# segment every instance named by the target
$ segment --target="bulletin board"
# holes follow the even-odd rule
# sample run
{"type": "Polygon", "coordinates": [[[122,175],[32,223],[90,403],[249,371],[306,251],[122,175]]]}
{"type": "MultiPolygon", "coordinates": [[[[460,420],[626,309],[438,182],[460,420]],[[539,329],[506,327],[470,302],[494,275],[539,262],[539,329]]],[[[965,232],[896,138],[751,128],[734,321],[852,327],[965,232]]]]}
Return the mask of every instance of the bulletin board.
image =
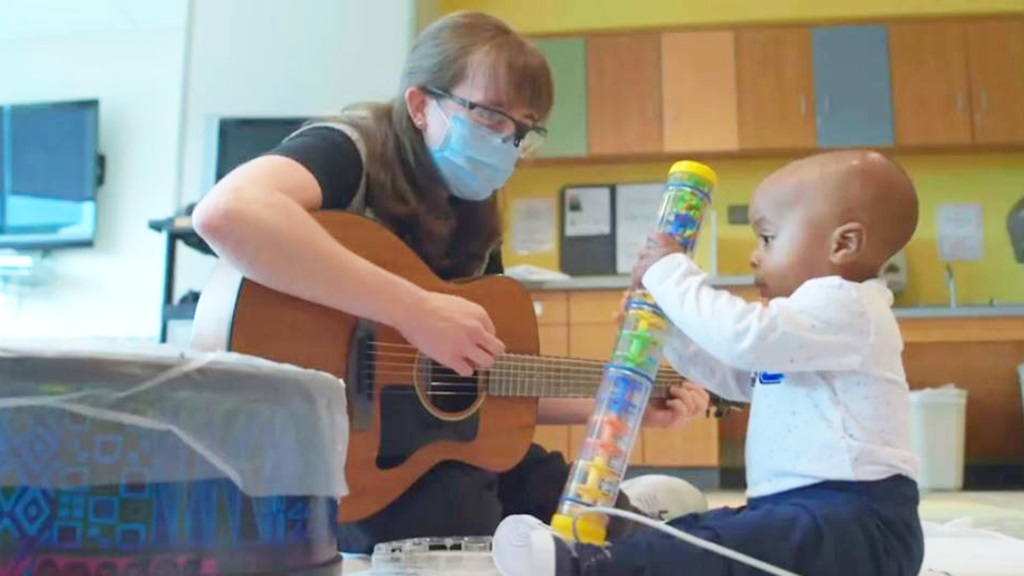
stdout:
{"type": "Polygon", "coordinates": [[[562,272],[575,276],[614,275],[629,274],[637,253],[656,224],[664,187],[664,182],[648,183],[626,183],[565,186],[559,193],[560,219],[560,267],[562,272]]]}

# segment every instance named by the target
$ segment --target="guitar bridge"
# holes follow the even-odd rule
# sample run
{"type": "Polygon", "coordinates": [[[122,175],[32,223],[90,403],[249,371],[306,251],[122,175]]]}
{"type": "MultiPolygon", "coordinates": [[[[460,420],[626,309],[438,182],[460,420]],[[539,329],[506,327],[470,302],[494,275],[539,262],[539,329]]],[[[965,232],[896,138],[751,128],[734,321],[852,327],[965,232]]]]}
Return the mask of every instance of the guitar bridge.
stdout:
{"type": "Polygon", "coordinates": [[[368,430],[371,426],[373,413],[374,371],[373,360],[376,355],[376,347],[374,341],[376,331],[370,323],[360,320],[357,324],[350,344],[348,370],[346,381],[346,393],[350,414],[350,425],[354,430],[363,431],[368,430]]]}

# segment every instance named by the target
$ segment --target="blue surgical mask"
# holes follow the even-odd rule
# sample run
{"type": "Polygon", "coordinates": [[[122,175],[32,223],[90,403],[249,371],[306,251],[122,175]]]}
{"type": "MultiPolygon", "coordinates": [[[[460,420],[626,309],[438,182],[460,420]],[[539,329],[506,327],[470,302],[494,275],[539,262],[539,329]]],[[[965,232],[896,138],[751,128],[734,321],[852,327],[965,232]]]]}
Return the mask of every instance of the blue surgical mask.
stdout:
{"type": "Polygon", "coordinates": [[[483,201],[491,197],[497,189],[501,188],[513,174],[519,151],[508,138],[494,132],[464,116],[457,114],[449,117],[445,114],[448,124],[444,137],[438,146],[430,150],[433,159],[451,193],[458,198],[471,201],[483,201]]]}

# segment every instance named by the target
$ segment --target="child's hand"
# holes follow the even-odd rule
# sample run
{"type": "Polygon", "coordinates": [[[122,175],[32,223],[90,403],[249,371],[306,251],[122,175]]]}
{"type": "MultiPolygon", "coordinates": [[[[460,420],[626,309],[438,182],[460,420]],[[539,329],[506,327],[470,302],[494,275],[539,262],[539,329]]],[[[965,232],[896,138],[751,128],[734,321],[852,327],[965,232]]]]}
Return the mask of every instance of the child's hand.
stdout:
{"type": "Polygon", "coordinates": [[[643,275],[653,264],[665,256],[674,253],[679,253],[684,252],[683,248],[669,235],[662,233],[654,233],[648,236],[648,243],[640,252],[633,268],[632,282],[634,287],[640,286],[643,275]]]}
{"type": "Polygon", "coordinates": [[[680,426],[692,418],[707,413],[710,402],[710,396],[706,390],[687,381],[683,381],[681,385],[669,387],[669,399],[651,400],[644,415],[643,426],[656,427],[676,427],[680,426]]]}

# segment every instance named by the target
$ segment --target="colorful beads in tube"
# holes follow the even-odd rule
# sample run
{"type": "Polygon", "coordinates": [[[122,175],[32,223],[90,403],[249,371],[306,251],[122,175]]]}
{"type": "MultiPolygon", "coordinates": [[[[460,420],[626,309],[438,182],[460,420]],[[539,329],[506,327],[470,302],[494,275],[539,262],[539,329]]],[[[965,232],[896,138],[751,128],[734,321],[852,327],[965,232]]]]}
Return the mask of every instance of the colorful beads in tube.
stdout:
{"type": "MultiPolygon", "coordinates": [[[[604,371],[584,443],[567,481],[558,509],[552,520],[552,528],[565,538],[593,544],[604,544],[606,536],[607,517],[585,511],[590,506],[614,506],[644,414],[662,357],[663,344],[670,328],[667,318],[646,290],[638,288],[630,292],[611,358],[604,371]]],[[[663,196],[656,230],[674,237],[688,254],[693,253],[706,209],[710,206],[712,190],[717,183],[717,176],[709,167],[693,161],[679,161],[671,166],[663,196]]]]}

